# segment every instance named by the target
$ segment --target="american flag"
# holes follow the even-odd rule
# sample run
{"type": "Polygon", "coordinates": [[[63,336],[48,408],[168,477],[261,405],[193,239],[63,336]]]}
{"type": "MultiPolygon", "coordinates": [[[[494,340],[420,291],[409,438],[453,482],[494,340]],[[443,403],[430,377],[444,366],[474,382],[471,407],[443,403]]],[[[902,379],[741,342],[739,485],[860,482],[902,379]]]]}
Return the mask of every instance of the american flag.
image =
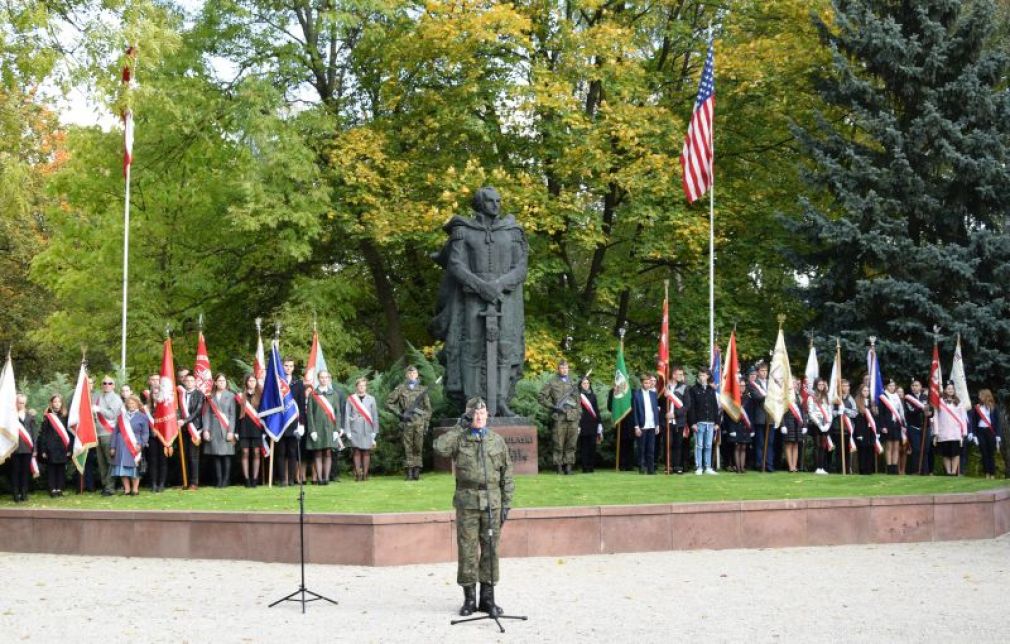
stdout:
{"type": "Polygon", "coordinates": [[[680,161],[683,173],[683,186],[688,202],[692,203],[698,199],[713,185],[713,125],[715,96],[714,53],[713,42],[710,40],[692,117],[688,128],[680,161]]]}

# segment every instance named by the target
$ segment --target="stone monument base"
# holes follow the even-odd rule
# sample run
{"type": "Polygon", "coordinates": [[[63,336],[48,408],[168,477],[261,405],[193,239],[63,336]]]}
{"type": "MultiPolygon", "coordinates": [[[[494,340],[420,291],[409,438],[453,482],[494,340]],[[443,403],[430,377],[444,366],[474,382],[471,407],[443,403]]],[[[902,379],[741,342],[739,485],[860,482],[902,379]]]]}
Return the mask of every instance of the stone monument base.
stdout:
{"type": "MultiPolygon", "coordinates": [[[[513,474],[538,474],[538,443],[537,426],[527,418],[521,417],[497,417],[488,419],[488,426],[503,438],[508,446],[513,465],[513,474]]],[[[441,419],[432,422],[431,427],[434,439],[436,439],[455,425],[457,419],[441,419]]],[[[435,471],[443,471],[447,472],[452,470],[451,460],[439,456],[435,453],[433,463],[435,471]]]]}

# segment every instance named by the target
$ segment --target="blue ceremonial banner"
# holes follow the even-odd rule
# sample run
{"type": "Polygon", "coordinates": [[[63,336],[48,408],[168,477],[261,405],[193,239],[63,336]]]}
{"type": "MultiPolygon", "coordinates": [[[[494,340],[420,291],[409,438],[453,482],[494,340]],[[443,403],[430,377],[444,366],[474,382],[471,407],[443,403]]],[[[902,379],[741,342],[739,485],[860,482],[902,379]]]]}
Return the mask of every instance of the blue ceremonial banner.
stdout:
{"type": "Polygon", "coordinates": [[[722,379],[721,356],[719,346],[714,346],[713,348],[710,367],[711,372],[711,382],[717,390],[721,390],[721,377],[722,379]]]}
{"type": "Polygon", "coordinates": [[[870,381],[869,385],[871,401],[875,403],[880,401],[885,392],[884,384],[882,381],[881,371],[875,348],[871,345],[867,357],[868,367],[867,372],[870,376],[870,381]]]}
{"type": "Polygon", "coordinates": [[[279,440],[289,426],[296,423],[298,419],[298,409],[282,370],[278,342],[274,339],[267,364],[265,381],[258,411],[259,416],[263,423],[265,430],[274,441],[279,440]]]}

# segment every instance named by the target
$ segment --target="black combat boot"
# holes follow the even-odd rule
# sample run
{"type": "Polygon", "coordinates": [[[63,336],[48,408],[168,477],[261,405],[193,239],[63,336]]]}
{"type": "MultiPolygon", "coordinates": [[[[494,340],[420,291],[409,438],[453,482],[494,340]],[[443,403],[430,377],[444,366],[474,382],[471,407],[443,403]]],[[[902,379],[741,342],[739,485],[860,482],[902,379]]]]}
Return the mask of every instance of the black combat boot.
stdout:
{"type": "Polygon", "coordinates": [[[480,601],[477,609],[492,616],[499,616],[503,614],[502,608],[492,601],[492,585],[482,583],[480,589],[480,601]]]}
{"type": "Polygon", "coordinates": [[[459,611],[459,616],[470,616],[477,608],[476,604],[475,589],[475,585],[468,585],[463,586],[464,596],[464,601],[459,611]]]}

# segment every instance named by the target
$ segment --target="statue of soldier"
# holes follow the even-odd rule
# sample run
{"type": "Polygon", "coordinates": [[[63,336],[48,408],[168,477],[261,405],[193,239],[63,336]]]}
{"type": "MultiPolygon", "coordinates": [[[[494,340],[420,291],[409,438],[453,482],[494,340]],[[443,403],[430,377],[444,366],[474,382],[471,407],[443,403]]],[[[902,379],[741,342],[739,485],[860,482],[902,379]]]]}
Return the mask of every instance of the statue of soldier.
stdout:
{"type": "Polygon", "coordinates": [[[571,379],[568,374],[569,368],[567,361],[561,360],[557,367],[557,374],[544,385],[537,398],[540,404],[550,410],[553,422],[553,459],[559,474],[570,475],[575,461],[575,454],[579,430],[579,422],[581,411],[577,389],[579,383],[571,379]]]}
{"type": "Polygon", "coordinates": [[[405,457],[405,480],[418,482],[423,464],[422,459],[423,438],[432,414],[432,407],[427,388],[420,385],[418,369],[413,365],[408,365],[405,371],[406,379],[391,392],[386,401],[387,408],[397,415],[402,433],[405,457]]]}
{"type": "Polygon", "coordinates": [[[520,379],[525,355],[523,286],[527,273],[528,246],[523,232],[513,216],[500,216],[501,198],[495,188],[483,187],[476,192],[472,200],[473,216],[469,218],[455,216],[443,227],[450,238],[434,258],[445,270],[439,291],[435,317],[429,326],[431,334],[445,343],[438,360],[445,366],[444,388],[447,396],[460,409],[464,401],[476,396],[485,397],[495,416],[514,416],[507,404],[514,394],[515,383],[520,379]],[[493,382],[494,392],[487,391],[489,381],[493,382]]]}
{"type": "Polygon", "coordinates": [[[487,426],[488,414],[486,403],[481,398],[473,398],[468,401],[465,414],[459,423],[435,440],[434,449],[437,454],[453,459],[456,482],[453,503],[456,510],[458,557],[457,581],[464,589],[464,602],[459,612],[464,617],[478,610],[493,616],[501,616],[502,610],[493,600],[493,586],[499,581],[499,572],[497,548],[501,527],[507,518],[514,490],[512,463],[505,441],[487,426]],[[480,604],[475,603],[475,585],[480,580],[480,604]],[[493,535],[493,548],[489,534],[493,535]]]}

